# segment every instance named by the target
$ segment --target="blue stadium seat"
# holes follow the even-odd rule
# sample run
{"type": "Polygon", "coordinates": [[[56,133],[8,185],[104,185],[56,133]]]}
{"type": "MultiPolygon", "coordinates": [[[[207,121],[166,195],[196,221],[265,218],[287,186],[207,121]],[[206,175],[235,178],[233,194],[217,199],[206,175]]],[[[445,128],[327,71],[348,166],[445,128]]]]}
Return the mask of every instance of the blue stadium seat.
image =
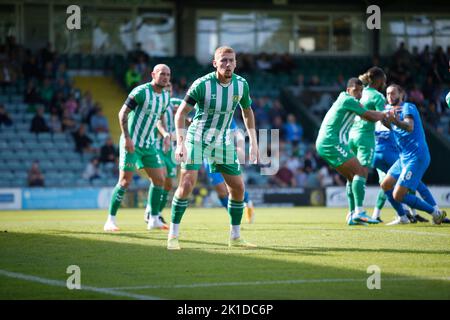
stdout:
{"type": "Polygon", "coordinates": [[[39,166],[40,166],[41,169],[45,172],[54,171],[54,165],[52,161],[44,161],[42,162],[41,162],[39,166]]]}
{"type": "Polygon", "coordinates": [[[39,149],[35,149],[37,150],[33,150],[33,152],[28,156],[34,160],[45,160],[46,158],[46,154],[43,150],[39,149]]]}
{"type": "Polygon", "coordinates": [[[20,172],[21,171],[26,170],[29,168],[24,168],[23,164],[19,162],[8,162],[7,167],[8,169],[13,170],[16,172],[20,172]]]}
{"type": "Polygon", "coordinates": [[[28,172],[26,171],[19,171],[15,170],[14,173],[14,177],[20,180],[26,180],[28,176],[28,172]]]}
{"type": "Polygon", "coordinates": [[[31,143],[36,144],[37,140],[37,136],[35,133],[27,132],[21,132],[16,134],[16,137],[20,138],[24,143],[31,143]]]}
{"type": "Polygon", "coordinates": [[[16,153],[11,150],[7,150],[3,151],[0,155],[0,159],[7,160],[11,159],[15,159],[16,157],[16,153]]]}
{"type": "Polygon", "coordinates": [[[13,141],[17,139],[17,134],[15,132],[8,130],[2,130],[1,134],[2,140],[4,139],[6,141],[13,141]]]}
{"type": "Polygon", "coordinates": [[[52,142],[52,137],[51,133],[39,133],[37,136],[39,141],[42,142],[52,142]]]}
{"type": "Polygon", "coordinates": [[[90,182],[84,179],[80,178],[81,179],[76,180],[74,185],[78,187],[87,187],[91,185],[90,182]]]}
{"type": "MultiPolygon", "coordinates": [[[[25,148],[32,151],[33,150],[40,150],[42,148],[35,140],[33,141],[25,140],[24,144],[24,148],[25,148]]],[[[33,138],[34,140],[34,137],[33,138]]]]}
{"type": "Polygon", "coordinates": [[[50,140],[51,141],[45,141],[40,143],[41,147],[48,151],[56,149],[55,148],[55,147],[54,143],[50,140]]]}
{"type": "Polygon", "coordinates": [[[67,135],[64,133],[54,133],[52,137],[53,141],[53,142],[57,143],[61,141],[66,142],[67,140],[67,135]]]}

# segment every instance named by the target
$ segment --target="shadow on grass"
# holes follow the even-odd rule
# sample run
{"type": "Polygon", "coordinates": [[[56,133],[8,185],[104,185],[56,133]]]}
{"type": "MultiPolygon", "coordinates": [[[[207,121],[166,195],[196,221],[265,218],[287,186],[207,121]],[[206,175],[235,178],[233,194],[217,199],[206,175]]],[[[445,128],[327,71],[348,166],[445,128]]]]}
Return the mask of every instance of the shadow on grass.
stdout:
{"type": "MultiPolygon", "coordinates": [[[[292,253],[299,254],[320,255],[339,252],[355,252],[354,248],[291,248],[262,247],[252,250],[229,250],[210,252],[186,247],[179,251],[167,251],[163,239],[150,239],[148,234],[123,233],[113,234],[116,236],[142,240],[161,240],[161,246],[145,243],[123,243],[106,239],[86,239],[70,237],[70,234],[79,235],[101,235],[95,232],[73,232],[57,230],[58,234],[20,233],[10,232],[0,234],[0,269],[47,278],[65,281],[68,276],[65,271],[69,265],[79,265],[82,273],[82,284],[104,288],[155,285],[165,288],[149,288],[134,292],[171,299],[407,299],[450,299],[450,282],[442,280],[426,280],[382,271],[384,278],[409,278],[405,281],[397,282],[383,282],[383,290],[368,290],[366,284],[367,274],[365,269],[355,272],[356,266],[350,264],[348,269],[332,266],[333,262],[337,263],[346,256],[331,258],[328,266],[300,261],[293,261],[292,253]],[[301,279],[361,279],[361,281],[308,283],[259,283],[266,281],[283,281],[301,279]],[[166,288],[169,286],[202,283],[227,283],[258,282],[258,284],[215,286],[196,288],[166,288]],[[286,253],[288,259],[284,260],[270,258],[275,253],[286,253]],[[268,253],[264,255],[260,254],[262,250],[268,253]]],[[[0,299],[43,299],[54,298],[73,299],[108,299],[112,297],[99,293],[74,293],[69,290],[0,276],[0,299]]],[[[385,249],[377,250],[358,248],[370,253],[393,253],[402,254],[431,253],[427,251],[385,249]]],[[[186,244],[200,244],[204,250],[210,245],[225,249],[225,244],[220,243],[185,240],[186,244]]],[[[448,251],[430,251],[436,254],[448,254],[448,251]]],[[[370,261],[376,264],[376,255],[370,261]]],[[[403,266],[400,258],[398,268],[403,266]]]]}

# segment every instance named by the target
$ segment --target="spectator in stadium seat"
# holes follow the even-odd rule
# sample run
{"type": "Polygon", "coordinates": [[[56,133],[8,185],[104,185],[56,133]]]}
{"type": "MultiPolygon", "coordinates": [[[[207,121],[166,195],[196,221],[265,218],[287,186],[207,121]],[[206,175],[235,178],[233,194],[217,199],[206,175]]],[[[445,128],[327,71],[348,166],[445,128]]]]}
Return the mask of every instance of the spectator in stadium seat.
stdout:
{"type": "Polygon", "coordinates": [[[101,172],[98,158],[93,158],[87,165],[82,175],[83,179],[89,180],[89,182],[92,182],[93,180],[101,178],[101,172]]]}
{"type": "Polygon", "coordinates": [[[303,129],[300,124],[297,123],[296,120],[295,116],[293,114],[289,114],[287,118],[287,122],[283,127],[284,135],[286,140],[288,141],[296,144],[300,142],[303,134],[303,129]]]}
{"type": "Polygon", "coordinates": [[[44,66],[42,73],[43,78],[50,78],[51,80],[55,80],[54,66],[52,61],[49,61],[45,63],[44,66]]]}
{"type": "Polygon", "coordinates": [[[305,79],[303,74],[299,74],[296,79],[296,83],[295,81],[296,86],[300,89],[303,89],[305,86],[305,79]]]}
{"type": "Polygon", "coordinates": [[[55,91],[58,92],[62,92],[64,99],[68,99],[71,92],[71,88],[70,83],[63,78],[59,78],[61,79],[56,80],[56,84],[55,91]]]}
{"type": "Polygon", "coordinates": [[[17,77],[17,72],[13,66],[12,63],[9,62],[7,58],[2,58],[0,61],[0,85],[3,86],[8,86],[13,84],[16,83],[17,77]]]}
{"type": "Polygon", "coordinates": [[[49,78],[45,78],[43,82],[41,87],[39,89],[39,93],[41,102],[49,109],[53,98],[54,92],[51,82],[49,78]]]}
{"type": "Polygon", "coordinates": [[[131,63],[125,75],[125,81],[128,92],[129,92],[140,83],[142,78],[140,73],[137,71],[136,64],[132,63],[131,63]]]}
{"type": "Polygon", "coordinates": [[[323,188],[330,186],[334,185],[332,184],[334,183],[332,174],[330,169],[329,166],[326,165],[319,169],[319,170],[317,174],[317,177],[319,181],[320,186],[323,188]]]}
{"type": "Polygon", "coordinates": [[[102,110],[100,106],[96,111],[96,112],[91,118],[90,123],[90,127],[93,132],[100,133],[100,132],[107,133],[109,132],[108,120],[107,119],[104,115],[102,110]]]}
{"type": "Polygon", "coordinates": [[[78,108],[78,104],[73,94],[70,94],[69,97],[64,104],[64,108],[68,110],[71,114],[73,114],[77,113],[78,108]]]}
{"type": "Polygon", "coordinates": [[[29,50],[27,50],[26,55],[26,61],[22,66],[22,73],[24,77],[25,82],[27,83],[31,80],[34,79],[36,80],[41,78],[41,72],[38,66],[36,57],[34,55],[33,56],[29,50]]]}
{"type": "Polygon", "coordinates": [[[316,167],[316,160],[315,160],[312,152],[311,151],[307,151],[309,152],[306,152],[304,159],[303,167],[306,173],[309,173],[313,171],[316,167]]]}
{"type": "Polygon", "coordinates": [[[51,114],[49,124],[50,131],[53,133],[57,133],[62,132],[62,124],[57,114],[51,114]]]}
{"type": "Polygon", "coordinates": [[[296,186],[296,182],[295,177],[292,171],[287,167],[286,162],[283,162],[280,168],[276,174],[277,175],[274,175],[272,180],[275,185],[282,187],[294,187],[296,186]]]}
{"type": "Polygon", "coordinates": [[[414,83],[410,92],[409,93],[409,101],[417,105],[418,106],[422,105],[424,101],[424,96],[423,94],[418,87],[418,85],[414,83]]]}
{"type": "Polygon", "coordinates": [[[270,108],[268,112],[269,116],[270,119],[274,119],[276,116],[280,116],[284,119],[286,117],[286,113],[279,99],[274,99],[272,107],[270,108]]]}
{"type": "Polygon", "coordinates": [[[41,171],[39,166],[39,162],[38,161],[34,161],[31,168],[28,173],[28,186],[31,187],[43,187],[44,185],[44,176],[41,171]]]}
{"type": "Polygon", "coordinates": [[[334,87],[341,91],[345,89],[346,87],[346,81],[342,73],[339,73],[334,83],[333,84],[334,87]]]}
{"type": "Polygon", "coordinates": [[[105,144],[101,147],[100,152],[100,162],[103,163],[112,162],[114,163],[116,159],[117,155],[117,151],[115,147],[111,138],[108,138],[105,142],[105,144]]]}
{"type": "Polygon", "coordinates": [[[64,108],[64,104],[65,100],[62,92],[56,92],[55,90],[53,97],[53,98],[50,104],[50,113],[52,114],[56,114],[61,118],[63,114],[64,108]]]}
{"type": "Polygon", "coordinates": [[[67,110],[64,110],[63,113],[61,122],[62,124],[62,130],[65,132],[74,132],[76,129],[77,123],[74,118],[72,114],[67,110]]]}
{"type": "Polygon", "coordinates": [[[66,65],[65,63],[61,63],[60,65],[59,63],[58,69],[55,74],[55,79],[58,80],[62,78],[68,83],[70,82],[70,79],[67,70],[66,65]]]}
{"type": "Polygon", "coordinates": [[[31,80],[28,83],[24,99],[24,102],[29,104],[33,104],[40,103],[41,101],[40,94],[39,96],[38,90],[35,84],[35,81],[31,80]]]}
{"type": "Polygon", "coordinates": [[[79,153],[94,153],[97,151],[92,146],[93,141],[89,137],[86,133],[86,129],[84,124],[81,124],[76,132],[73,133],[73,135],[75,143],[76,151],[79,153]]]}
{"type": "Polygon", "coordinates": [[[252,105],[253,111],[254,109],[255,118],[258,128],[266,129],[270,127],[270,121],[269,116],[264,107],[261,103],[263,99],[255,99],[255,100],[252,105]]]}
{"type": "Polygon", "coordinates": [[[302,188],[306,187],[308,179],[308,175],[304,170],[302,167],[299,167],[295,175],[296,185],[297,187],[301,187],[302,188]]]}
{"type": "Polygon", "coordinates": [[[45,118],[44,117],[44,107],[40,106],[36,109],[36,113],[32,120],[31,124],[30,131],[34,133],[38,133],[49,132],[50,130],[45,118]]]}
{"type": "Polygon", "coordinates": [[[136,41],[134,50],[130,51],[128,55],[129,60],[136,62],[139,60],[139,56],[140,58],[142,55],[147,63],[149,59],[149,55],[146,52],[142,50],[142,44],[141,42],[137,42],[136,41]]]}
{"type": "Polygon", "coordinates": [[[12,120],[6,110],[3,104],[0,104],[0,128],[3,126],[11,126],[12,124],[12,120]]]}
{"type": "Polygon", "coordinates": [[[54,60],[55,54],[55,52],[51,42],[47,42],[45,47],[42,48],[39,53],[40,55],[40,62],[41,60],[43,64],[45,64],[54,60]]]}
{"type": "Polygon", "coordinates": [[[256,61],[256,66],[259,70],[268,72],[272,70],[272,64],[268,56],[265,52],[264,52],[260,54],[256,61]]]}
{"type": "Polygon", "coordinates": [[[93,100],[92,95],[90,91],[86,91],[80,101],[79,110],[79,112],[81,116],[84,123],[90,123],[90,119],[94,112],[95,112],[94,108],[95,104],[93,100]]]}

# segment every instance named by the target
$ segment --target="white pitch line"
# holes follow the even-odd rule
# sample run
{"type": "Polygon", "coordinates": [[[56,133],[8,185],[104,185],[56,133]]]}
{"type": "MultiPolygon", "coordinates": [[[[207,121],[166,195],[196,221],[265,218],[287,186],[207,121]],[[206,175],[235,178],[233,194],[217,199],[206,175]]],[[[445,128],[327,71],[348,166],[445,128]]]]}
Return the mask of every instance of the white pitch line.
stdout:
{"type": "Polygon", "coordinates": [[[396,233],[414,234],[418,235],[437,236],[450,237],[450,234],[446,234],[430,232],[415,231],[405,230],[369,230],[372,231],[378,231],[396,233]]]}
{"type": "MultiPolygon", "coordinates": [[[[51,286],[62,287],[67,288],[66,284],[67,283],[63,281],[44,278],[20,273],[12,272],[0,269],[0,275],[8,277],[27,281],[40,283],[51,286]]],[[[131,298],[139,300],[160,300],[161,298],[153,296],[143,295],[130,293],[123,291],[118,290],[114,290],[107,288],[101,288],[90,286],[81,285],[81,290],[99,293],[102,293],[108,295],[123,297],[131,298]]]]}
{"type": "MultiPolygon", "coordinates": [[[[334,279],[308,279],[286,280],[260,281],[234,282],[212,283],[197,283],[191,284],[169,285],[151,285],[108,288],[106,289],[113,290],[130,290],[153,289],[168,289],[191,288],[216,287],[227,286],[256,286],[261,285],[284,284],[298,284],[321,283],[334,283],[357,282],[365,283],[367,279],[338,278],[334,279]]],[[[438,277],[434,278],[389,278],[383,280],[385,281],[420,281],[439,280],[450,281],[450,277],[438,277]]]]}

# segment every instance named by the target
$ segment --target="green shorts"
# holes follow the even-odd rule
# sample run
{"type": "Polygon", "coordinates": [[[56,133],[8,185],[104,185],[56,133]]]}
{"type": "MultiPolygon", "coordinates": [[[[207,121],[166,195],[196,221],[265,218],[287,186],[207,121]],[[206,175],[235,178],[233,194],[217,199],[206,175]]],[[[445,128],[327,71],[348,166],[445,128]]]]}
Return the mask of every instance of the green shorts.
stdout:
{"type": "Polygon", "coordinates": [[[135,171],[135,169],[152,168],[160,168],[164,166],[163,162],[157,150],[153,146],[149,146],[149,148],[145,148],[135,147],[135,151],[132,153],[127,152],[124,145],[124,141],[125,140],[121,139],[119,145],[119,169],[123,171],[135,171]]]}
{"type": "Polygon", "coordinates": [[[224,145],[226,144],[212,145],[213,144],[208,145],[204,143],[195,143],[192,141],[186,140],[187,158],[186,162],[181,164],[181,168],[187,170],[199,170],[203,164],[203,159],[206,159],[210,167],[211,173],[219,172],[231,175],[240,175],[241,173],[240,166],[234,144],[224,145]]]}
{"type": "Polygon", "coordinates": [[[161,150],[158,150],[160,157],[161,158],[166,169],[166,177],[171,178],[175,178],[177,173],[177,165],[175,161],[174,152],[173,148],[169,150],[169,151],[165,153],[161,150]]]}
{"type": "Polygon", "coordinates": [[[337,168],[355,156],[351,150],[350,150],[346,144],[333,142],[321,141],[316,141],[316,149],[320,157],[329,163],[333,168],[337,168]]]}
{"type": "Polygon", "coordinates": [[[360,134],[356,135],[350,135],[349,140],[349,147],[356,156],[361,165],[365,167],[372,167],[375,147],[375,139],[374,135],[363,135],[360,134]]]}

